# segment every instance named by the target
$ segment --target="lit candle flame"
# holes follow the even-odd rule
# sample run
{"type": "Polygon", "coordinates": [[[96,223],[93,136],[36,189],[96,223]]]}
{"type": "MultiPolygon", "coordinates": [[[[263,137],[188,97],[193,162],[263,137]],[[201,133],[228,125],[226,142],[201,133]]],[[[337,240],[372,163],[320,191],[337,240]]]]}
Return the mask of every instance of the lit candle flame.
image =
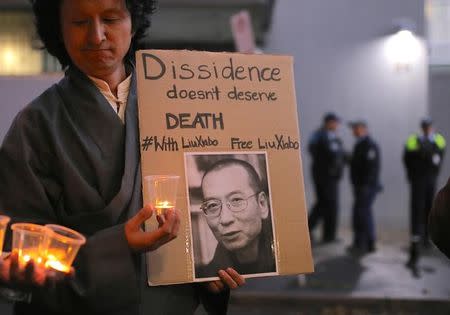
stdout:
{"type": "Polygon", "coordinates": [[[173,208],[173,205],[168,201],[161,201],[160,203],[159,201],[155,207],[157,208],[164,209],[168,209],[173,208]]]}
{"type": "Polygon", "coordinates": [[[168,201],[160,201],[156,203],[155,207],[157,211],[157,215],[160,215],[164,213],[164,210],[173,208],[174,207],[172,203],[168,201]]]}
{"type": "Polygon", "coordinates": [[[70,271],[70,267],[67,266],[63,264],[59,261],[55,260],[51,261],[47,261],[46,266],[51,268],[62,272],[67,273],[70,271]]]}
{"type": "Polygon", "coordinates": [[[45,267],[49,267],[58,271],[65,272],[63,273],[68,273],[70,270],[70,266],[68,266],[62,263],[53,255],[49,254],[47,257],[47,260],[45,264],[45,267]]]}
{"type": "Polygon", "coordinates": [[[36,257],[32,257],[34,256],[26,254],[22,256],[21,259],[24,264],[26,264],[31,260],[35,261],[34,262],[39,264],[43,262],[42,257],[38,256],[36,257]]]}

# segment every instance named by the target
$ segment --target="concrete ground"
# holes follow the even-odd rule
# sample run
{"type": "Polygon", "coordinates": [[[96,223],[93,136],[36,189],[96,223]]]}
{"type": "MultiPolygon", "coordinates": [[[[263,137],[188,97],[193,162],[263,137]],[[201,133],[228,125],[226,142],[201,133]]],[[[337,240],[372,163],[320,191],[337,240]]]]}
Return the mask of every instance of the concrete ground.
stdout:
{"type": "MultiPolygon", "coordinates": [[[[434,247],[424,251],[420,263],[421,278],[414,277],[405,266],[408,257],[406,243],[399,241],[386,240],[378,243],[376,252],[360,257],[349,255],[346,251],[349,242],[347,234],[346,240],[324,245],[316,244],[313,249],[315,273],[308,275],[248,279],[246,286],[232,293],[229,315],[267,315],[271,314],[302,315],[439,315],[450,315],[450,261],[434,247]]],[[[205,314],[200,309],[197,314],[205,314]]]]}

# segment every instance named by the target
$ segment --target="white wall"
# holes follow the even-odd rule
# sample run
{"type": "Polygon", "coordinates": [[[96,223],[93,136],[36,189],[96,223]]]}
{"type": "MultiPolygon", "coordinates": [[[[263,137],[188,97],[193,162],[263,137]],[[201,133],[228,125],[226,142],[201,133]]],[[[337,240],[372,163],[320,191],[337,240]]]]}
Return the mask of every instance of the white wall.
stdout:
{"type": "MultiPolygon", "coordinates": [[[[303,161],[305,170],[308,205],[313,204],[314,196],[309,175],[309,157],[306,151],[307,138],[320,123],[324,112],[334,110],[346,121],[359,117],[367,119],[373,136],[380,144],[382,151],[382,181],[384,185],[384,191],[378,198],[375,205],[376,220],[380,234],[384,231],[397,232],[406,239],[408,234],[408,194],[401,157],[404,141],[410,132],[415,131],[420,118],[427,113],[427,81],[428,71],[425,47],[421,43],[421,54],[418,61],[412,65],[409,71],[398,72],[387,60],[384,52],[386,37],[392,30],[396,19],[406,17],[416,22],[418,33],[423,35],[423,1],[417,0],[311,0],[285,1],[279,0],[276,4],[273,26],[264,51],[268,53],[287,54],[295,56],[295,69],[300,128],[303,142],[303,161]]],[[[341,221],[343,225],[350,226],[349,217],[352,199],[347,178],[342,184],[341,221]]],[[[340,129],[347,149],[351,149],[353,142],[350,132],[345,125],[340,129]]]]}

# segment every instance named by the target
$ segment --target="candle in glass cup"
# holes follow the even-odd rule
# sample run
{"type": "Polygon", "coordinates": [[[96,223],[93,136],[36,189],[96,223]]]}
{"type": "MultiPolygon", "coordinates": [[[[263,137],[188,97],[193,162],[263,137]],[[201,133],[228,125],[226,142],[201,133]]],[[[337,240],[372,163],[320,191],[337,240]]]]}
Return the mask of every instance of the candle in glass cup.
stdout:
{"type": "Polygon", "coordinates": [[[43,263],[43,258],[44,244],[43,242],[46,228],[44,226],[35,224],[27,223],[16,223],[11,226],[13,232],[12,243],[12,251],[18,254],[19,263],[22,267],[32,259],[35,263],[43,263]]]}
{"type": "Polygon", "coordinates": [[[175,208],[176,204],[177,193],[177,189],[179,178],[179,176],[175,175],[150,175],[144,177],[147,188],[149,202],[156,210],[157,215],[161,215],[165,213],[166,210],[175,208]]]}
{"type": "Polygon", "coordinates": [[[7,228],[8,222],[9,224],[10,219],[8,216],[0,215],[0,253],[2,252],[4,240],[5,232],[7,228]]]}
{"type": "Polygon", "coordinates": [[[45,244],[45,266],[47,267],[61,272],[68,273],[80,247],[86,242],[85,237],[79,233],[73,230],[63,226],[54,224],[46,224],[46,233],[44,242],[45,244]]]}

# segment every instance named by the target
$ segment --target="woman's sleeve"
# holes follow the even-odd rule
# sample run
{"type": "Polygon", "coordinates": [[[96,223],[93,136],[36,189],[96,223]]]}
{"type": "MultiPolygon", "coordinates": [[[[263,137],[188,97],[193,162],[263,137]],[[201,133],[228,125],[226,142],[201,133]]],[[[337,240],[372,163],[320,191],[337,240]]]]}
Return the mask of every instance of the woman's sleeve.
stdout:
{"type": "Polygon", "coordinates": [[[450,232],[449,234],[450,226],[450,179],[449,179],[446,186],[440,190],[435,199],[432,208],[430,212],[429,217],[428,225],[431,239],[436,245],[446,256],[450,258],[450,232]]]}
{"type": "Polygon", "coordinates": [[[36,122],[35,115],[33,112],[29,113],[20,112],[15,119],[7,134],[0,148],[0,213],[4,213],[12,218],[11,224],[17,221],[24,221],[38,223],[54,222],[56,218],[52,205],[56,203],[61,191],[57,182],[46,170],[45,165],[51,162],[52,155],[44,149],[46,146],[46,138],[45,133],[36,122]]]}
{"type": "MultiPolygon", "coordinates": [[[[82,247],[74,264],[76,273],[73,279],[59,283],[52,289],[39,289],[34,292],[31,303],[57,312],[62,310],[83,308],[98,311],[107,311],[137,304],[139,300],[138,281],[138,269],[139,257],[132,253],[125,238],[124,225],[118,225],[100,231],[88,237],[86,244],[82,247]]],[[[57,178],[54,174],[50,174],[45,166],[52,162],[52,155],[44,150],[48,145],[45,130],[39,126],[38,119],[28,112],[25,119],[22,112],[17,116],[6,136],[0,150],[0,214],[11,216],[11,223],[21,221],[41,224],[58,222],[58,217],[54,210],[61,193],[61,188],[57,178]]],[[[8,233],[5,244],[8,251],[11,243],[11,233],[8,233]]]]}

